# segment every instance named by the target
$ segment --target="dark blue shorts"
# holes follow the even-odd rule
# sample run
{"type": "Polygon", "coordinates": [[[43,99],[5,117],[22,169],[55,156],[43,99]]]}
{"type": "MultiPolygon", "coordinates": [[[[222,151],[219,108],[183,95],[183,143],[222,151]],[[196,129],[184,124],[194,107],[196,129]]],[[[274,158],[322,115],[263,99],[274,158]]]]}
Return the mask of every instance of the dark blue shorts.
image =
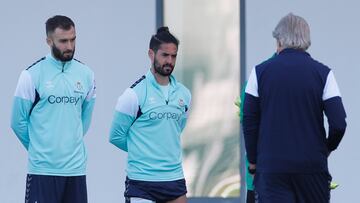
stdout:
{"type": "Polygon", "coordinates": [[[330,203],[330,183],[332,178],[328,172],[318,173],[303,174],[295,173],[256,173],[254,181],[256,194],[256,199],[257,197],[259,203],[330,203]]]}
{"type": "Polygon", "coordinates": [[[170,201],[176,199],[181,196],[185,195],[187,192],[186,186],[185,179],[183,179],[172,181],[146,181],[132,180],[127,177],[125,183],[125,187],[126,187],[124,195],[127,203],[129,203],[131,197],[136,197],[151,200],[157,202],[155,203],[160,203],[170,201]]]}
{"type": "Polygon", "coordinates": [[[87,197],[86,176],[72,176],[68,177],[62,176],[35,175],[29,174],[27,175],[26,186],[25,203],[80,203],[87,203],[87,197]]]}
{"type": "Polygon", "coordinates": [[[247,190],[246,201],[246,203],[255,203],[256,202],[255,199],[255,192],[252,190],[247,190]]]}

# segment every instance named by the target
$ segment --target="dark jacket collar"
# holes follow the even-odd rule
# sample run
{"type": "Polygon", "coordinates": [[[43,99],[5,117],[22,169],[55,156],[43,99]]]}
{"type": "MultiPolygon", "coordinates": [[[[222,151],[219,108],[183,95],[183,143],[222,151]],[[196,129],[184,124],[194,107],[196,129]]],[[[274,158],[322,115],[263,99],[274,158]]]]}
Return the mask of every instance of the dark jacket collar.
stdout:
{"type": "Polygon", "coordinates": [[[280,51],[279,55],[290,53],[295,53],[304,54],[310,56],[310,54],[305,51],[299,49],[289,48],[285,48],[287,49],[282,49],[284,50],[280,51]]]}

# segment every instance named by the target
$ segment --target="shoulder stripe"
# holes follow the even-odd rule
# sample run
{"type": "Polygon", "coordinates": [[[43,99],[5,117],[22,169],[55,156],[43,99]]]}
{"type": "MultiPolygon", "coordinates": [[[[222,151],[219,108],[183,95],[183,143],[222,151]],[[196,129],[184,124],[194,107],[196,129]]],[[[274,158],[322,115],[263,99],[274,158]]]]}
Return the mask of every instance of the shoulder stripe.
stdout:
{"type": "Polygon", "coordinates": [[[139,83],[147,77],[144,75],[139,79],[133,84],[132,84],[130,88],[133,88],[139,83]]]}
{"type": "Polygon", "coordinates": [[[337,96],[341,97],[340,91],[334,75],[332,71],[330,71],[327,76],[326,83],[323,90],[323,95],[322,97],[323,101],[324,101],[337,96]]]}
{"type": "Polygon", "coordinates": [[[75,58],[73,58],[74,60],[84,65],[86,65],[84,63],[79,60],[75,58]]]}
{"type": "Polygon", "coordinates": [[[253,68],[251,72],[247,83],[245,89],[245,93],[251,94],[251,95],[255,97],[259,97],[258,88],[258,83],[256,67],[254,68],[253,68]]]}
{"type": "Polygon", "coordinates": [[[46,58],[47,57],[42,57],[42,58],[38,60],[27,68],[25,69],[28,70],[35,65],[46,58]]]}

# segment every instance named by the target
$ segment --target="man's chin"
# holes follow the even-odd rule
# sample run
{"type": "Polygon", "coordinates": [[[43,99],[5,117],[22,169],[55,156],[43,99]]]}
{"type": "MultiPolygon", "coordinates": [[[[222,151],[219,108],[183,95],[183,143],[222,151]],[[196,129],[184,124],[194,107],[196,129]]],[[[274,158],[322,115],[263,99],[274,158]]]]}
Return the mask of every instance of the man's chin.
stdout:
{"type": "Polygon", "coordinates": [[[73,58],[72,57],[70,58],[64,58],[60,59],[60,61],[65,62],[71,61],[73,58]]]}
{"type": "Polygon", "coordinates": [[[73,55],[69,56],[62,56],[62,58],[60,60],[64,62],[67,62],[72,60],[73,59],[73,55]]]}
{"type": "Polygon", "coordinates": [[[164,74],[164,76],[170,76],[172,73],[171,72],[169,73],[164,74]]]}
{"type": "Polygon", "coordinates": [[[163,72],[166,76],[170,76],[172,74],[173,70],[174,69],[167,69],[163,70],[163,72]]]}
{"type": "Polygon", "coordinates": [[[171,75],[171,71],[170,73],[166,72],[157,72],[158,74],[164,77],[167,77],[171,75]]]}

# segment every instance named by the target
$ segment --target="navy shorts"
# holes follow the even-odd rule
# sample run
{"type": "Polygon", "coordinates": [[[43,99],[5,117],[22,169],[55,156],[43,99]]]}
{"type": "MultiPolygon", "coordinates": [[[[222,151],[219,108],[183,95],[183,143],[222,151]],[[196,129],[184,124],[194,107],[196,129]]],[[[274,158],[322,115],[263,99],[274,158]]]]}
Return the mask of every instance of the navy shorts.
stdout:
{"type": "Polygon", "coordinates": [[[280,203],[284,202],[289,203],[330,203],[330,189],[331,175],[327,172],[321,172],[319,173],[302,174],[296,173],[256,173],[254,181],[256,194],[256,197],[259,203],[280,203]]]}
{"type": "Polygon", "coordinates": [[[86,176],[68,176],[70,177],[62,176],[34,175],[29,174],[27,175],[26,186],[25,203],[80,203],[87,203],[87,197],[86,176]]]}
{"type": "Polygon", "coordinates": [[[169,201],[176,199],[181,196],[185,195],[187,192],[186,186],[185,179],[183,179],[172,181],[146,181],[132,180],[127,177],[125,183],[125,187],[126,187],[124,195],[126,199],[126,203],[129,203],[131,197],[135,197],[154,201],[157,203],[161,203],[169,201]]]}
{"type": "Polygon", "coordinates": [[[246,203],[255,203],[255,192],[252,190],[247,190],[246,201],[246,203]]]}

